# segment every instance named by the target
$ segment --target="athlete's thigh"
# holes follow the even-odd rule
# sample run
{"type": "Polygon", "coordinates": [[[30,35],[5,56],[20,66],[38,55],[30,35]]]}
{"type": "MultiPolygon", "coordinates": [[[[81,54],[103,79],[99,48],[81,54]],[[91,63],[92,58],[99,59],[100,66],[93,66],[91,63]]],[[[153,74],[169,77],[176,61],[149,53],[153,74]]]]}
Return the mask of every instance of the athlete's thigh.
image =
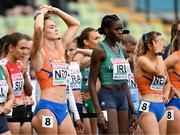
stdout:
{"type": "MultiPolygon", "coordinates": [[[[169,106],[168,108],[167,106],[167,109],[172,111],[173,113],[172,112],[170,116],[175,118],[174,119],[168,120],[167,123],[167,134],[180,134],[180,130],[179,126],[180,120],[180,110],[177,108],[173,106],[169,106]]],[[[169,115],[168,113],[167,115],[169,115]]]]}
{"type": "Polygon", "coordinates": [[[128,134],[129,128],[128,112],[128,110],[125,110],[123,111],[118,111],[118,119],[119,133],[122,134],[128,134]]]}
{"type": "Polygon", "coordinates": [[[158,123],[159,123],[159,126],[160,134],[166,134],[167,126],[167,114],[165,112],[163,116],[161,119],[158,123]]]}
{"type": "Polygon", "coordinates": [[[107,115],[108,123],[107,133],[114,134],[118,134],[119,133],[118,122],[118,113],[116,109],[106,109],[103,111],[107,111],[107,115]]]}
{"type": "Polygon", "coordinates": [[[21,125],[21,129],[20,133],[23,134],[32,134],[32,127],[31,122],[24,122],[22,126],[21,125]]]}
{"type": "Polygon", "coordinates": [[[155,134],[159,134],[159,127],[155,114],[151,112],[145,112],[141,113],[141,114],[138,121],[139,121],[139,125],[141,129],[142,129],[144,134],[152,134],[150,133],[155,134]]]}
{"type": "Polygon", "coordinates": [[[71,134],[75,135],[76,134],[76,130],[75,129],[71,118],[69,114],[67,114],[67,115],[60,125],[58,127],[58,134],[71,134]]]}
{"type": "Polygon", "coordinates": [[[20,132],[20,122],[8,122],[8,126],[11,133],[14,134],[19,134],[20,132]]]}
{"type": "Polygon", "coordinates": [[[38,134],[57,134],[58,132],[58,125],[57,120],[54,114],[50,110],[46,109],[42,109],[33,117],[32,121],[32,125],[34,129],[35,129],[38,134]]]}
{"type": "Polygon", "coordinates": [[[0,134],[1,135],[11,135],[11,132],[10,131],[6,131],[6,132],[0,134]]]}
{"type": "MultiPolygon", "coordinates": [[[[90,118],[83,118],[84,134],[92,134],[91,127],[90,118]]],[[[83,113],[87,113],[87,112],[84,106],[83,107],[83,113]]]]}

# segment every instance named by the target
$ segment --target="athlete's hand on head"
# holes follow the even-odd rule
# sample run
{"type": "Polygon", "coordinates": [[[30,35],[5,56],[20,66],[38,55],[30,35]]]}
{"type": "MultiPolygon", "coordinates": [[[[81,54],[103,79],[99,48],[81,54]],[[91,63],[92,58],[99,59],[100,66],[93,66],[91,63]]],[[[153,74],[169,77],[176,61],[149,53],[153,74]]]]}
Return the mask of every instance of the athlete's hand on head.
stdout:
{"type": "Polygon", "coordinates": [[[163,52],[163,51],[165,47],[166,46],[165,41],[163,37],[159,37],[155,42],[153,39],[153,44],[155,52],[163,52]]]}
{"type": "Polygon", "coordinates": [[[44,5],[40,7],[39,10],[40,11],[44,14],[48,14],[46,13],[51,12],[54,11],[49,7],[51,6],[45,5],[44,5]]]}
{"type": "Polygon", "coordinates": [[[40,7],[40,11],[43,10],[45,10],[47,12],[43,14],[45,14],[49,12],[50,13],[56,13],[58,9],[59,10],[61,10],[55,7],[50,6],[52,5],[44,5],[40,7]]]}
{"type": "Polygon", "coordinates": [[[84,132],[84,128],[82,123],[81,120],[76,120],[76,124],[78,128],[77,133],[79,134],[83,134],[84,132]]]}

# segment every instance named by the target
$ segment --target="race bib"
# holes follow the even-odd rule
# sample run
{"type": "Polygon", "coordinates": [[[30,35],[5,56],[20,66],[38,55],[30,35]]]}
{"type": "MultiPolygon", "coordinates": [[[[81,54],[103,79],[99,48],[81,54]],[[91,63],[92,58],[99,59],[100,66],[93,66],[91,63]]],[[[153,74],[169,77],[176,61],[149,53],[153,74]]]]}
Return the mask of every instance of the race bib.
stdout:
{"type": "Polygon", "coordinates": [[[54,124],[53,123],[53,117],[51,116],[42,116],[42,127],[47,128],[53,128],[54,124]]]}
{"type": "Polygon", "coordinates": [[[15,96],[20,96],[21,95],[24,88],[24,79],[22,73],[16,73],[18,74],[13,74],[11,75],[13,87],[14,92],[15,96]]]}
{"type": "Polygon", "coordinates": [[[74,89],[81,89],[81,76],[78,74],[71,74],[70,77],[71,79],[70,84],[73,90],[74,89]]]}
{"type": "Polygon", "coordinates": [[[163,88],[166,81],[166,78],[162,77],[158,77],[154,76],[151,84],[150,87],[151,90],[162,91],[163,91],[163,88]]]}
{"type": "Polygon", "coordinates": [[[70,77],[70,84],[72,89],[81,89],[82,77],[79,67],[80,66],[76,63],[72,62],[69,66],[68,72],[70,77]]]}
{"type": "Polygon", "coordinates": [[[7,95],[8,91],[8,85],[6,81],[7,80],[0,80],[0,103],[6,102],[7,95]]]}
{"type": "Polygon", "coordinates": [[[127,64],[125,60],[126,59],[118,58],[114,58],[111,60],[113,67],[113,80],[127,80],[127,64]]]}
{"type": "Polygon", "coordinates": [[[67,64],[65,63],[52,63],[53,71],[53,85],[67,85],[67,75],[68,77],[67,68],[67,64]]]}
{"type": "Polygon", "coordinates": [[[174,120],[174,110],[167,110],[166,113],[167,116],[167,120],[174,120]]]}
{"type": "Polygon", "coordinates": [[[133,73],[128,73],[127,76],[128,81],[128,85],[130,89],[137,89],[137,85],[134,79],[134,77],[133,73]]]}
{"type": "Polygon", "coordinates": [[[150,102],[144,101],[142,101],[139,108],[139,111],[144,112],[149,112],[149,110],[150,102]]]}

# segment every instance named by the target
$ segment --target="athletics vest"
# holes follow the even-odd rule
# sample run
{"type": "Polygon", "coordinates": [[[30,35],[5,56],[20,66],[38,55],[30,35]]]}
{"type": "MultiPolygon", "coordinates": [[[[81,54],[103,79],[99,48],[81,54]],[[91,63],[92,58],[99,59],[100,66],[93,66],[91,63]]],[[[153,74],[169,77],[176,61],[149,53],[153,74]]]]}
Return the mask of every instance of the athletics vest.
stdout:
{"type": "Polygon", "coordinates": [[[118,84],[116,85],[127,82],[127,64],[124,57],[123,53],[118,44],[116,44],[116,46],[119,51],[118,55],[117,53],[116,55],[112,50],[106,43],[102,41],[101,43],[100,41],[100,45],[103,47],[106,54],[106,56],[105,60],[101,62],[100,67],[100,71],[99,78],[101,82],[102,85],[109,85],[118,84]]]}
{"type": "Polygon", "coordinates": [[[15,96],[15,97],[19,97],[23,96],[24,88],[24,78],[21,70],[22,66],[21,61],[18,60],[15,64],[13,64],[9,61],[6,59],[1,59],[1,64],[5,65],[9,73],[10,78],[12,86],[15,96]]]}
{"type": "Polygon", "coordinates": [[[43,48],[46,54],[45,57],[43,66],[40,70],[35,72],[36,76],[37,79],[41,89],[42,90],[49,88],[55,87],[63,85],[67,85],[67,77],[68,75],[67,71],[68,67],[64,59],[64,54],[63,52],[59,50],[59,53],[56,57],[55,55],[50,53],[47,48],[43,47],[45,48],[43,48]]]}
{"type": "Polygon", "coordinates": [[[166,81],[166,77],[160,77],[154,76],[147,74],[145,74],[140,77],[135,77],[135,80],[137,84],[139,91],[141,95],[146,94],[162,94],[163,92],[163,88],[166,81]]]}

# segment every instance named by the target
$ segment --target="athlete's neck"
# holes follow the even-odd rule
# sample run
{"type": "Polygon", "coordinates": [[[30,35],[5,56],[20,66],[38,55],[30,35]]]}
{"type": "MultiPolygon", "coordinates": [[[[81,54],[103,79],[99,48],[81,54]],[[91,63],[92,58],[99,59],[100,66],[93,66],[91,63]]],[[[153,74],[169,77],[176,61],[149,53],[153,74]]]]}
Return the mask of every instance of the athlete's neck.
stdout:
{"type": "Polygon", "coordinates": [[[49,40],[48,40],[44,38],[43,42],[43,46],[45,46],[49,51],[53,51],[56,50],[55,45],[55,41],[49,40]]]}
{"type": "Polygon", "coordinates": [[[107,44],[109,45],[107,46],[114,47],[116,45],[116,41],[113,41],[108,38],[105,38],[104,42],[107,44]]]}
{"type": "Polygon", "coordinates": [[[10,60],[10,63],[15,64],[16,64],[17,60],[18,59],[16,59],[10,54],[8,54],[6,58],[9,62],[10,60]]]}

